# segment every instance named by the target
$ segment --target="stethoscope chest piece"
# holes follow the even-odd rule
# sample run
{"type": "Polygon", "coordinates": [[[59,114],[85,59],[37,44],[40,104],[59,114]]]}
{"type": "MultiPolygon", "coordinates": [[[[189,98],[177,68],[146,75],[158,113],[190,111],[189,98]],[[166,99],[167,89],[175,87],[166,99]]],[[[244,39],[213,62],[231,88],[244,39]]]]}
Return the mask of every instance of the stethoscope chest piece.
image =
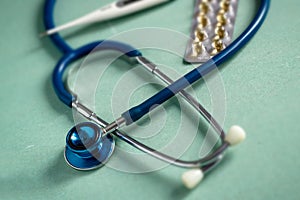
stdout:
{"type": "Polygon", "coordinates": [[[66,139],[66,145],[64,155],[66,162],[72,167],[78,170],[89,170],[98,168],[104,165],[108,160],[112,154],[115,146],[115,143],[113,137],[109,135],[102,137],[102,132],[101,128],[97,125],[93,123],[89,122],[84,122],[79,124],[78,124],[71,129],[68,133],[66,139]]]}

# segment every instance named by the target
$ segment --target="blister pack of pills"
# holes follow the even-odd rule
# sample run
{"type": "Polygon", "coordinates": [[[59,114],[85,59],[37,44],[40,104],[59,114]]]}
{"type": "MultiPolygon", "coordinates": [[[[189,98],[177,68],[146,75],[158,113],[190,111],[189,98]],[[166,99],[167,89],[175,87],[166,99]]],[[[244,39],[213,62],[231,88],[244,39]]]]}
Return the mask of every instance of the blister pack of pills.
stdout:
{"type": "Polygon", "coordinates": [[[202,63],[208,60],[213,56],[220,52],[229,45],[232,40],[233,33],[234,27],[237,11],[238,4],[238,0],[196,0],[191,33],[191,38],[188,42],[184,58],[186,62],[193,63],[202,63]]]}

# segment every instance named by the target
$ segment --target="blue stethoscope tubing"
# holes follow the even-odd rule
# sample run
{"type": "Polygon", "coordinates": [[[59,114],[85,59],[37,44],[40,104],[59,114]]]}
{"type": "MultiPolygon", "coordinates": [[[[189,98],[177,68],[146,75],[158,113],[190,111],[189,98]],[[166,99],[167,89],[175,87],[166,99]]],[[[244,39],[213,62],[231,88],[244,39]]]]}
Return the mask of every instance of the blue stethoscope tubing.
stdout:
{"type": "MultiPolygon", "coordinates": [[[[242,48],[252,38],[262,25],[269,9],[270,4],[270,0],[262,0],[256,15],[250,24],[243,33],[226,48],[207,62],[188,73],[173,83],[140,104],[130,109],[122,114],[126,121],[127,126],[128,125],[138,120],[150,111],[150,107],[153,110],[153,106],[157,106],[163,103],[185,88],[189,86],[196,81],[207,74],[227,60],[242,48]]],[[[61,38],[59,34],[54,34],[51,38],[53,42],[63,53],[67,53],[61,61],[62,62],[66,61],[70,62],[75,59],[88,53],[103,41],[91,43],[75,50],[74,50],[61,38]]],[[[64,71],[62,65],[58,65],[54,73],[53,80],[55,89],[59,97],[66,105],[71,106],[74,97],[65,89],[62,83],[58,84],[64,71]]],[[[55,0],[48,0],[45,7],[45,13],[44,22],[47,29],[54,27],[53,16],[53,12],[55,0]]],[[[133,49],[130,53],[141,54],[139,51],[133,49]]],[[[121,46],[124,44],[118,43],[119,44],[112,43],[112,46],[121,46]]]]}
{"type": "Polygon", "coordinates": [[[184,89],[192,84],[203,76],[207,74],[227,60],[237,52],[245,45],[246,45],[259,29],[263,23],[265,18],[266,18],[270,3],[270,0],[261,0],[261,4],[258,11],[256,15],[250,24],[242,34],[227,47],[221,52],[212,58],[212,59],[188,73],[173,83],[140,104],[130,109],[122,114],[122,116],[126,121],[126,126],[136,121],[142,117],[146,114],[152,109],[163,103],[172,97],[180,91],[184,89]]]}
{"type": "MultiPolygon", "coordinates": [[[[149,112],[150,108],[154,105],[159,105],[166,101],[179,92],[210,72],[237,52],[254,36],[262,24],[267,14],[270,4],[270,0],[261,0],[259,8],[256,15],[250,24],[243,33],[224,50],[202,65],[188,73],[173,83],[139,105],[132,108],[122,114],[122,115],[126,120],[126,124],[130,124],[136,121],[149,112]]],[[[126,44],[114,41],[103,41],[93,42],[76,49],[71,48],[62,38],[58,33],[50,36],[51,40],[64,55],[57,64],[53,73],[52,79],[55,91],[61,101],[70,107],[72,107],[72,102],[76,100],[76,97],[64,87],[63,78],[63,74],[70,63],[85,56],[96,48],[99,50],[111,49],[119,51],[130,57],[142,56],[141,52],[126,44]]],[[[157,158],[171,163],[177,166],[190,168],[191,167],[202,167],[203,171],[209,170],[218,161],[211,162],[205,165],[200,164],[219,156],[227,147],[229,144],[225,143],[214,152],[205,158],[193,161],[188,161],[178,160],[170,156],[164,154],[146,146],[118,130],[116,130],[113,134],[129,144],[157,158]]],[[[44,23],[47,30],[55,27],[53,15],[55,0],[47,0],[44,9],[44,23]]],[[[108,124],[102,120],[103,127],[108,124]]]]}
{"type": "MultiPolygon", "coordinates": [[[[104,40],[96,42],[93,42],[76,49],[72,49],[62,38],[58,33],[57,33],[50,36],[51,40],[64,55],[59,61],[54,69],[52,82],[56,93],[60,100],[70,107],[72,107],[72,102],[76,99],[65,87],[63,81],[63,75],[69,64],[76,60],[81,58],[97,48],[97,50],[113,49],[124,53],[129,57],[134,57],[143,55],[139,51],[130,46],[120,42],[104,40]]],[[[132,146],[156,158],[161,160],[172,164],[179,167],[192,168],[198,167],[201,165],[203,172],[206,172],[213,168],[218,162],[217,160],[213,160],[215,158],[222,153],[227,147],[227,143],[219,148],[212,154],[204,158],[192,161],[187,161],[181,160],[165,154],[145,145],[124,133],[118,130],[117,130],[112,133],[118,138],[132,146]],[[204,163],[212,160],[212,162],[206,164],[204,163]]],[[[44,20],[45,28],[48,29],[55,27],[53,17],[54,6],[56,1],[54,0],[47,0],[45,4],[44,11],[44,20]]],[[[204,110],[207,119],[213,120],[212,116],[208,112],[204,110]]],[[[99,118],[99,121],[103,127],[109,124],[103,120],[99,118]]],[[[79,168],[73,164],[69,163],[73,168],[81,170],[86,170],[83,168],[79,168]]],[[[224,139],[224,131],[220,128],[219,132],[223,136],[220,138],[224,139]]],[[[218,124],[214,125],[220,127],[218,124]]]]}

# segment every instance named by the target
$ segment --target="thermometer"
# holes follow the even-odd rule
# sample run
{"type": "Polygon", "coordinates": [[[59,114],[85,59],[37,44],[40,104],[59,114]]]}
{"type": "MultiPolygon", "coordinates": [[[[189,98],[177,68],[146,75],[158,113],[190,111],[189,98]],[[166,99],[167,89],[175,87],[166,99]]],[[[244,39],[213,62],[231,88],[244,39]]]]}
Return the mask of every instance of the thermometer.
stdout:
{"type": "Polygon", "coordinates": [[[107,5],[96,10],[72,21],[62,25],[56,27],[40,34],[41,37],[51,35],[58,32],[75,26],[94,23],[108,20],[116,18],[146,9],[157,5],[163,3],[167,2],[172,0],[121,0],[107,5]]]}

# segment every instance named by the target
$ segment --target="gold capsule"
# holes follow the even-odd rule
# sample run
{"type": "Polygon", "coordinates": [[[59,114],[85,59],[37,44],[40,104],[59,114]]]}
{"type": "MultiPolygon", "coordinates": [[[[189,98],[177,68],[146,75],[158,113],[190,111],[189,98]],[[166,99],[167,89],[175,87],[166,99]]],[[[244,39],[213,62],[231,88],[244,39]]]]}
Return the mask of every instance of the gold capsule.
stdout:
{"type": "Polygon", "coordinates": [[[218,15],[224,15],[225,17],[226,11],[224,9],[220,9],[218,12],[218,15]]]}
{"type": "Polygon", "coordinates": [[[216,49],[213,49],[210,53],[211,56],[214,56],[219,53],[216,49]]]}
{"type": "Polygon", "coordinates": [[[201,54],[202,52],[202,47],[201,43],[200,43],[196,41],[194,41],[193,44],[193,55],[196,56],[201,54]]]}
{"type": "Polygon", "coordinates": [[[221,23],[217,22],[218,23],[214,26],[217,28],[220,27],[224,27],[223,26],[221,23]]]}
{"type": "Polygon", "coordinates": [[[213,43],[218,41],[222,39],[217,35],[215,35],[212,39],[213,43]]]}
{"type": "Polygon", "coordinates": [[[231,41],[236,14],[237,2],[239,1],[227,0],[197,0],[198,4],[196,4],[193,17],[194,17],[192,28],[193,28],[191,37],[192,36],[193,40],[189,42],[186,52],[185,59],[189,62],[195,63],[199,62],[203,62],[207,60],[210,56],[214,56],[222,51],[229,45],[231,41]]]}
{"type": "Polygon", "coordinates": [[[207,14],[200,10],[198,14],[198,17],[202,17],[207,15],[207,14]]]}
{"type": "Polygon", "coordinates": [[[198,23],[199,23],[198,27],[203,28],[207,26],[209,22],[208,19],[205,15],[202,15],[198,16],[197,20],[198,18],[198,23]]]}
{"type": "Polygon", "coordinates": [[[220,25],[225,26],[227,22],[227,20],[225,16],[223,15],[218,14],[217,17],[217,21],[220,25]]]}
{"type": "Polygon", "coordinates": [[[220,40],[215,40],[213,41],[213,45],[214,49],[218,52],[221,52],[223,49],[223,44],[222,40],[218,39],[220,40]]]}
{"type": "Polygon", "coordinates": [[[201,29],[197,29],[195,32],[195,39],[197,39],[197,40],[202,42],[203,41],[207,38],[207,36],[201,29]]]}
{"type": "Polygon", "coordinates": [[[222,26],[217,26],[215,29],[215,34],[221,38],[223,39],[225,36],[225,28],[222,26]]]}
{"type": "Polygon", "coordinates": [[[209,7],[207,3],[202,2],[199,6],[199,9],[201,13],[206,14],[209,12],[209,7]]]}
{"type": "Polygon", "coordinates": [[[230,5],[230,1],[228,0],[222,0],[220,3],[220,8],[224,10],[226,12],[228,12],[230,5]]]}

